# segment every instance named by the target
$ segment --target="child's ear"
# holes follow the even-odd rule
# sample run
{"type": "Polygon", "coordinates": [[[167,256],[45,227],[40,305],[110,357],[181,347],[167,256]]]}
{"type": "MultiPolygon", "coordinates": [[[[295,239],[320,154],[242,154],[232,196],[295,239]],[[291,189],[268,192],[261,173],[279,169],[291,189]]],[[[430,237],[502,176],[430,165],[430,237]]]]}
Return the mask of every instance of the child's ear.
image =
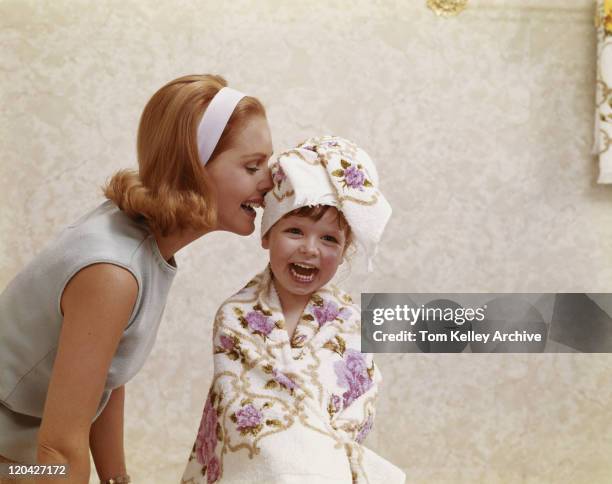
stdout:
{"type": "Polygon", "coordinates": [[[351,255],[354,249],[351,241],[346,241],[342,253],[342,259],[340,264],[343,264],[344,262],[348,262],[351,255]]]}
{"type": "Polygon", "coordinates": [[[261,240],[261,245],[263,249],[268,249],[269,247],[269,238],[267,233],[261,240]]]}

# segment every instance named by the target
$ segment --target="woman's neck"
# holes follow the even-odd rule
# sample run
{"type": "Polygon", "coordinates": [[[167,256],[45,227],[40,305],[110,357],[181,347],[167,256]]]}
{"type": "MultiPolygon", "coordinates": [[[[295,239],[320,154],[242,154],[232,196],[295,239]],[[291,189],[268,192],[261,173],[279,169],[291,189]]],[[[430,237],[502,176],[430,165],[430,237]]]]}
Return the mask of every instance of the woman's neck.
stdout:
{"type": "Polygon", "coordinates": [[[212,230],[195,231],[187,230],[172,233],[167,235],[163,235],[157,230],[152,229],[151,231],[156,241],[159,250],[163,258],[170,263],[176,252],[177,252],[192,242],[212,231],[212,230]]]}

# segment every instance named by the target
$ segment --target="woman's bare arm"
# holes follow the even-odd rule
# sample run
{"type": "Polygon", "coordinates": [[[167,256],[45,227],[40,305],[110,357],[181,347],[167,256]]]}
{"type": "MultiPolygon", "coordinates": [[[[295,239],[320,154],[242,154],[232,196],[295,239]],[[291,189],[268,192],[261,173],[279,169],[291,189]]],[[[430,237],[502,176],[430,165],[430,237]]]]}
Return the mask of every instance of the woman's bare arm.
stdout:
{"type": "Polygon", "coordinates": [[[121,386],[113,391],[109,400],[102,413],[91,426],[89,438],[90,448],[98,475],[102,481],[119,476],[126,475],[126,470],[123,435],[125,387],[121,386]]]}
{"type": "MultiPolygon", "coordinates": [[[[83,269],[73,277],[65,289],[61,299],[61,306],[64,317],[55,361],[46,400],[38,441],[38,464],[68,463],[70,467],[70,477],[56,482],[64,484],[88,484],[90,471],[89,458],[89,438],[91,425],[100,401],[110,364],[133,309],[138,293],[137,281],[129,271],[111,264],[96,264],[83,269]]],[[[57,481],[45,479],[44,484],[51,484],[57,481]]]]}

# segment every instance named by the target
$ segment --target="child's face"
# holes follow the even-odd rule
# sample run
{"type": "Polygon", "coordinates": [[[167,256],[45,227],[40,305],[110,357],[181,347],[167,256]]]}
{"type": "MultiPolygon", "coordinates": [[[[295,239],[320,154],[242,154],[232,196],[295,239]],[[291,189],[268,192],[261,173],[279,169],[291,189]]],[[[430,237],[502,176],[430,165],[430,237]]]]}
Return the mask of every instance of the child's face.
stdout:
{"type": "Polygon", "coordinates": [[[281,219],[273,226],[262,240],[262,246],[270,251],[270,264],[277,284],[281,285],[283,289],[295,295],[310,295],[331,280],[342,260],[346,240],[344,231],[339,227],[337,209],[331,206],[318,221],[305,217],[294,215],[290,215],[281,219]]]}

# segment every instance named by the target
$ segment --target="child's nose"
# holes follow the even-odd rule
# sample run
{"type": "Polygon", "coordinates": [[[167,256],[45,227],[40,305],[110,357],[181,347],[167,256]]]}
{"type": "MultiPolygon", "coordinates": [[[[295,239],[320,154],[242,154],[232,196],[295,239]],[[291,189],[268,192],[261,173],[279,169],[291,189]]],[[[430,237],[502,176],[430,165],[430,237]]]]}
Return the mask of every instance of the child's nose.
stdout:
{"type": "Polygon", "coordinates": [[[314,256],[318,253],[317,252],[316,242],[314,241],[310,238],[305,238],[302,243],[300,247],[301,252],[305,255],[314,256]]]}

